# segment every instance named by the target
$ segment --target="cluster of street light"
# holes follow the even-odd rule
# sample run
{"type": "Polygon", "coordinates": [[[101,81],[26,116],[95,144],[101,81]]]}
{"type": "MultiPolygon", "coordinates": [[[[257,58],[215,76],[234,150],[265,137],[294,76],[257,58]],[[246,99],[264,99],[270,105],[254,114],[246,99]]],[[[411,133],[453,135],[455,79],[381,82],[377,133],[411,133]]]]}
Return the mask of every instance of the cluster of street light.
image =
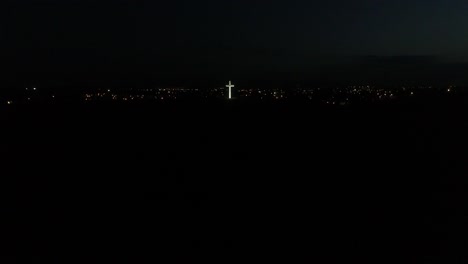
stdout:
{"type": "MultiPolygon", "coordinates": [[[[381,87],[366,85],[334,87],[297,88],[293,89],[271,88],[251,88],[237,87],[230,83],[226,88],[198,89],[194,89],[182,87],[170,88],[160,88],[96,89],[83,94],[84,101],[154,101],[188,99],[211,99],[266,100],[272,101],[290,99],[309,100],[329,105],[345,105],[362,102],[372,102],[394,100],[398,98],[411,97],[427,91],[434,91],[438,93],[455,93],[460,90],[455,86],[450,86],[443,88],[434,88],[431,86],[421,86],[381,87]]],[[[19,98],[13,100],[10,99],[3,101],[8,105],[40,101],[46,98],[55,98],[55,94],[43,95],[39,96],[40,93],[36,87],[31,88],[25,88],[26,92],[23,99],[19,98]]]]}

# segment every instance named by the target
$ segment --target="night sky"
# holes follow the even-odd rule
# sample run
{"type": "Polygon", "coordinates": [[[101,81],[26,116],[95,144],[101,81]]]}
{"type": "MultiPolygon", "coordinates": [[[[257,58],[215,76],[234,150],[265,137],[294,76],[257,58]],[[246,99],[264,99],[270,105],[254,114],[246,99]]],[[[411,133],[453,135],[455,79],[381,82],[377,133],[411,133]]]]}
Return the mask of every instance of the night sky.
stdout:
{"type": "Polygon", "coordinates": [[[379,78],[398,69],[407,73],[407,67],[420,77],[441,70],[444,77],[457,79],[465,67],[465,59],[468,55],[468,15],[468,2],[463,0],[332,0],[326,1],[272,0],[268,1],[248,0],[151,1],[39,0],[7,0],[0,3],[1,34],[0,51],[3,79],[94,79],[126,79],[228,78],[264,78],[283,74],[292,78],[306,78],[303,76],[318,76],[352,78],[379,78]],[[381,69],[377,72],[373,71],[376,64],[381,69]]]}

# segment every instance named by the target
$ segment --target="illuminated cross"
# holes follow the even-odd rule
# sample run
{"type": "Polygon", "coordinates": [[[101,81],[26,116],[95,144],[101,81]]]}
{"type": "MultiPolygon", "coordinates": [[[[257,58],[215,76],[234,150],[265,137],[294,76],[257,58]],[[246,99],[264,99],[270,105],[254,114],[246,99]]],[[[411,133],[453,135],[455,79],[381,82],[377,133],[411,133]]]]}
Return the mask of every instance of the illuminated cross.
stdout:
{"type": "Polygon", "coordinates": [[[225,86],[228,88],[229,88],[229,99],[233,98],[232,97],[232,91],[231,93],[232,89],[233,88],[236,86],[232,85],[231,81],[230,80],[228,85],[225,86]]]}

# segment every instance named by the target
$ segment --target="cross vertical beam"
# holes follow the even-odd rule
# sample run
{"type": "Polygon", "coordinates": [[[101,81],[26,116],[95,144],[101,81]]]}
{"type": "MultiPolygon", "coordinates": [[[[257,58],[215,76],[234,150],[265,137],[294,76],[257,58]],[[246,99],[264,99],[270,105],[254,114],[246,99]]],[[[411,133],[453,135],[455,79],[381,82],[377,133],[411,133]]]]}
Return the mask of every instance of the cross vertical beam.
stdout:
{"type": "Polygon", "coordinates": [[[233,85],[232,84],[230,80],[228,85],[225,86],[228,88],[229,88],[229,99],[232,99],[232,88],[236,87],[233,85]]]}

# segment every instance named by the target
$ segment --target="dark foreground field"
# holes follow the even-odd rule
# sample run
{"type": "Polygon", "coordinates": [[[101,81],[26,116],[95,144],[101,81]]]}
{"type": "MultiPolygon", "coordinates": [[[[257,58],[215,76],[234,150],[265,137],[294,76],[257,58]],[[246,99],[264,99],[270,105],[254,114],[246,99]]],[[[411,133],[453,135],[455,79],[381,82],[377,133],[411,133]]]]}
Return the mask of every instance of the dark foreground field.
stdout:
{"type": "Polygon", "coordinates": [[[33,106],[16,106],[2,109],[1,118],[1,250],[0,263],[188,263],[213,261],[217,263],[269,262],[298,263],[466,263],[467,233],[466,189],[468,165],[466,104],[463,98],[408,102],[394,104],[340,107],[325,107],[296,102],[270,103],[215,102],[207,103],[174,103],[138,105],[108,105],[100,104],[33,106]]]}

